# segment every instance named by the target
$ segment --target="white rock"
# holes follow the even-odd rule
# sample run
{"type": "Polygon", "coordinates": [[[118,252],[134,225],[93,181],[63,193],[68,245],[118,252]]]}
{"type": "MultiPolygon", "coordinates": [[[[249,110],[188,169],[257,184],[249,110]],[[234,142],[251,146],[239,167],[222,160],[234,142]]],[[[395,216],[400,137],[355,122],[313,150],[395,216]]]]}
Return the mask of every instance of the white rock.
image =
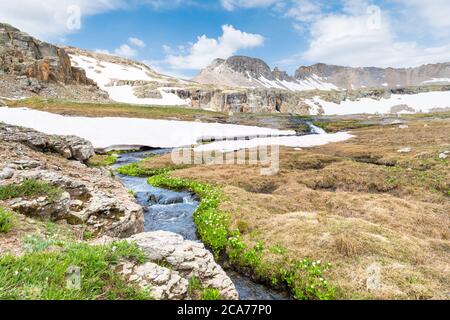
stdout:
{"type": "Polygon", "coordinates": [[[6,167],[0,171],[0,180],[4,180],[11,179],[14,175],[14,170],[12,168],[6,167]]]}
{"type": "Polygon", "coordinates": [[[212,254],[205,248],[203,244],[183,239],[180,235],[164,231],[157,231],[155,232],[148,232],[135,235],[127,239],[129,242],[136,242],[139,247],[144,251],[151,261],[163,261],[171,265],[174,271],[178,271],[181,277],[188,279],[195,275],[200,281],[205,288],[211,287],[220,290],[222,299],[232,300],[238,298],[238,294],[231,280],[221,267],[216,263],[212,254]]]}
{"type": "Polygon", "coordinates": [[[407,147],[400,149],[396,152],[401,153],[409,153],[413,150],[411,149],[413,148],[407,147]]]}
{"type": "Polygon", "coordinates": [[[134,265],[129,262],[125,262],[118,268],[121,269],[120,274],[126,277],[128,281],[137,283],[141,288],[149,290],[152,298],[159,300],[179,300],[188,298],[188,291],[189,281],[181,276],[178,272],[158,265],[154,263],[150,262],[140,265],[134,265]]]}

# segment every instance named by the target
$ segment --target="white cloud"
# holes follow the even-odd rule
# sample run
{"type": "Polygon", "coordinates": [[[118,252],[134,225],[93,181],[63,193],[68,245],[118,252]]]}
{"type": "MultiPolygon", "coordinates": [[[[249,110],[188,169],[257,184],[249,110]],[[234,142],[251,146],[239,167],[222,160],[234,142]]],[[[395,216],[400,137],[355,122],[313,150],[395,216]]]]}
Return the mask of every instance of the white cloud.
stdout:
{"type": "Polygon", "coordinates": [[[128,39],[128,43],[137,47],[142,48],[146,47],[146,43],[140,39],[135,37],[131,37],[128,39]]]}
{"type": "MultiPolygon", "coordinates": [[[[303,59],[311,62],[322,62],[341,65],[354,66],[403,67],[414,66],[426,63],[450,61],[450,45],[431,47],[423,47],[412,41],[402,41],[397,39],[392,29],[388,16],[381,12],[381,21],[373,21],[372,11],[369,13],[357,15],[345,14],[337,15],[331,14],[311,25],[311,36],[309,49],[299,56],[303,59]]],[[[361,12],[361,10],[349,10],[349,12],[361,12]]]]}
{"type": "Polygon", "coordinates": [[[77,18],[77,12],[72,9],[79,8],[82,17],[93,15],[122,7],[124,5],[123,0],[45,0],[41,1],[31,0],[21,0],[19,1],[0,1],[0,21],[8,23],[34,36],[46,39],[52,39],[57,38],[69,33],[76,32],[78,28],[82,26],[73,23],[77,18]]]}
{"type": "Polygon", "coordinates": [[[8,23],[32,35],[41,39],[51,40],[63,38],[64,35],[76,32],[82,27],[82,21],[85,17],[99,14],[114,10],[123,9],[140,6],[148,6],[155,10],[172,9],[182,5],[191,5],[195,4],[195,0],[17,0],[13,1],[9,0],[2,0],[0,3],[0,21],[8,23]],[[81,15],[81,19],[78,23],[73,23],[77,18],[78,11],[81,15]]]}
{"type": "Polygon", "coordinates": [[[213,39],[209,38],[205,35],[198,37],[197,42],[191,45],[187,50],[187,54],[169,54],[164,61],[164,62],[169,64],[173,69],[200,69],[205,67],[211,63],[215,58],[227,58],[233,55],[239,50],[249,48],[260,46],[264,43],[264,37],[258,34],[253,34],[240,31],[229,25],[222,26],[223,34],[217,39],[213,39]]]}
{"type": "Polygon", "coordinates": [[[221,0],[221,3],[224,8],[229,11],[233,11],[235,8],[242,7],[246,8],[265,7],[270,6],[275,4],[281,1],[277,0],[221,0]]]}
{"type": "Polygon", "coordinates": [[[127,58],[133,58],[137,56],[139,52],[138,53],[138,49],[142,49],[146,47],[146,46],[145,42],[138,38],[134,37],[129,37],[127,43],[122,44],[118,48],[114,49],[113,53],[112,53],[108,50],[104,49],[99,49],[95,50],[95,52],[105,54],[109,54],[109,55],[113,54],[116,55],[127,58]]]}
{"type": "Polygon", "coordinates": [[[320,2],[308,0],[293,0],[290,6],[285,13],[286,18],[287,17],[296,19],[297,21],[306,22],[310,22],[320,17],[322,13],[322,7],[320,2]]]}
{"type": "Polygon", "coordinates": [[[111,55],[111,52],[109,50],[103,49],[96,49],[95,52],[100,54],[104,54],[111,55]]]}
{"type": "Polygon", "coordinates": [[[403,9],[407,10],[407,15],[417,16],[422,19],[415,20],[415,23],[425,22],[429,26],[437,29],[446,28],[450,27],[450,1],[446,0],[394,0],[398,3],[402,5],[403,9]]]}
{"type": "Polygon", "coordinates": [[[116,55],[128,58],[132,58],[136,56],[138,52],[134,49],[130,47],[130,46],[126,44],[122,44],[119,48],[115,49],[114,52],[116,55]]]}

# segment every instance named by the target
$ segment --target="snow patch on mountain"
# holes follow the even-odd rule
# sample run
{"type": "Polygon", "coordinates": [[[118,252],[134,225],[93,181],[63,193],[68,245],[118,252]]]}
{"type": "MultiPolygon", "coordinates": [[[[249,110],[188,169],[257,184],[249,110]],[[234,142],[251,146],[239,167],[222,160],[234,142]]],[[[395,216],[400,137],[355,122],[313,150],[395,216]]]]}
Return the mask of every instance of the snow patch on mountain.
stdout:
{"type": "Polygon", "coordinates": [[[414,94],[392,94],[390,98],[382,98],[378,100],[370,98],[364,98],[354,101],[348,100],[344,101],[339,104],[326,101],[318,97],[304,101],[315,110],[320,106],[323,108],[324,114],[329,115],[371,114],[407,113],[420,112],[431,112],[435,110],[450,109],[450,91],[438,91],[436,92],[429,92],[414,94]]]}
{"type": "Polygon", "coordinates": [[[428,84],[432,83],[430,84],[437,83],[450,83],[450,78],[433,78],[433,79],[421,82],[424,84],[428,84]]]}
{"type": "Polygon", "coordinates": [[[157,82],[162,84],[169,83],[170,77],[159,75],[143,65],[114,63],[100,60],[95,58],[82,55],[69,54],[72,64],[85,70],[87,77],[95,81],[101,89],[107,92],[112,100],[119,102],[143,105],[165,105],[169,106],[182,105],[187,105],[191,102],[187,99],[181,99],[175,94],[166,92],[163,88],[157,88],[163,98],[159,99],[138,98],[135,94],[132,85],[119,85],[119,81],[123,80],[128,81],[140,81],[157,82]]]}

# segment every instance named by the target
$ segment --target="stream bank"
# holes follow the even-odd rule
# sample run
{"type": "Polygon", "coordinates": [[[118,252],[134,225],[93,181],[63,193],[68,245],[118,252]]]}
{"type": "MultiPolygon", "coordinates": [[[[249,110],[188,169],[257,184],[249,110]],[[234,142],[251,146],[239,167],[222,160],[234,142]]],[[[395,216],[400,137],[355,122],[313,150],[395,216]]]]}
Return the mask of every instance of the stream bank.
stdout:
{"type": "MultiPolygon", "coordinates": [[[[157,188],[152,186],[147,183],[147,178],[136,177],[116,174],[125,187],[134,193],[138,203],[144,208],[145,226],[145,232],[157,231],[159,230],[172,232],[182,236],[186,240],[200,241],[197,236],[197,228],[194,222],[193,216],[199,204],[198,196],[190,192],[177,192],[161,188],[157,188]]],[[[251,279],[241,275],[234,271],[226,270],[227,274],[233,282],[239,294],[241,300],[282,300],[290,298],[286,295],[278,292],[252,281],[251,279]]],[[[113,166],[114,170],[121,166],[137,162],[152,156],[164,154],[170,152],[170,149],[153,149],[153,150],[123,153],[118,156],[118,162],[113,166]]]]}

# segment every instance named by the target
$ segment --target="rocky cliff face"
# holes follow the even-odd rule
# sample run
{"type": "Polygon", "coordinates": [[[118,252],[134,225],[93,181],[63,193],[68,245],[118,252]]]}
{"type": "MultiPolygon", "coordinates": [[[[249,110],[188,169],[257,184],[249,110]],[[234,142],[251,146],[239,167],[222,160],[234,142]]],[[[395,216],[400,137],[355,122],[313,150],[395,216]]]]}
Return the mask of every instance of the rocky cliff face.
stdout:
{"type": "Polygon", "coordinates": [[[104,95],[98,88],[94,81],[86,77],[85,71],[79,68],[72,66],[69,56],[64,49],[48,43],[40,41],[17,29],[7,24],[0,23],[0,95],[13,98],[38,94],[45,96],[59,96],[72,98],[78,96],[82,99],[85,95],[88,100],[108,99],[104,95]],[[79,90],[81,86],[84,90],[79,90]]]}
{"type": "MultiPolygon", "coordinates": [[[[434,86],[423,86],[403,88],[381,88],[377,89],[365,88],[357,90],[353,90],[339,91],[335,90],[329,91],[313,90],[297,92],[275,89],[206,89],[190,88],[182,89],[178,88],[168,89],[171,93],[177,94],[181,99],[190,99],[192,108],[209,109],[221,112],[238,113],[272,113],[277,112],[307,115],[324,114],[325,111],[320,103],[314,102],[316,98],[339,105],[346,101],[358,101],[364,98],[369,98],[375,101],[381,101],[381,99],[389,99],[394,95],[413,95],[421,93],[438,92],[445,92],[450,91],[450,85],[436,85],[434,86]]],[[[396,105],[393,101],[392,112],[394,113],[410,110],[405,106],[396,105]]]]}
{"type": "Polygon", "coordinates": [[[85,72],[81,69],[72,67],[69,57],[63,49],[50,44],[36,39],[7,24],[0,23],[0,67],[1,73],[19,76],[26,76],[44,82],[58,82],[66,84],[75,84],[93,85],[94,83],[86,77],[85,72]]]}

